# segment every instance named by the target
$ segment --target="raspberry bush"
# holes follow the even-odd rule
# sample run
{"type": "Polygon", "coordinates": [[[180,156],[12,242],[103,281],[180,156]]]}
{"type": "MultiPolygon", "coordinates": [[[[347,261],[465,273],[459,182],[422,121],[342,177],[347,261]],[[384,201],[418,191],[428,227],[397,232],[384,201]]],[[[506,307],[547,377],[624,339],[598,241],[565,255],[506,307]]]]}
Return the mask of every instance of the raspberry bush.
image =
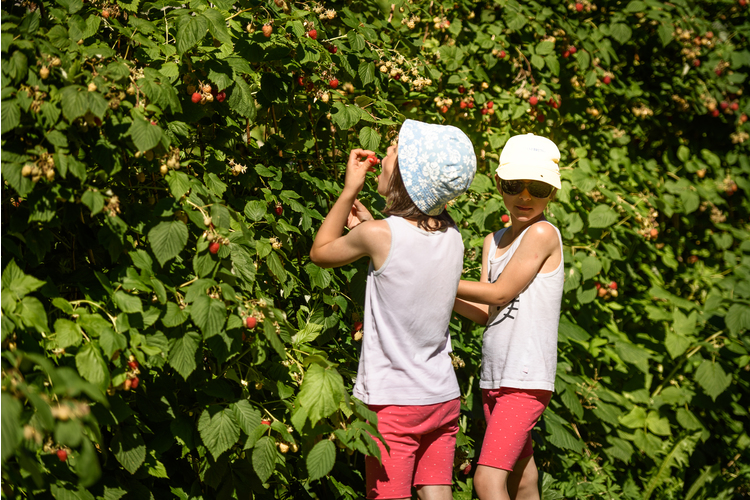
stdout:
{"type": "MultiPolygon", "coordinates": [[[[2,496],[10,498],[362,498],[364,454],[377,454],[376,421],[363,405],[349,397],[360,345],[366,262],[335,270],[320,269],[307,258],[315,231],[340,189],[347,153],[353,146],[384,152],[405,117],[460,126],[473,139],[481,165],[470,192],[447,207],[464,234],[466,276],[478,278],[482,238],[507,222],[492,177],[499,150],[510,135],[531,132],[549,136],[561,147],[563,187],[548,212],[564,235],[566,276],[556,393],[535,434],[544,498],[738,498],[748,494],[750,375],[749,101],[744,92],[750,60],[747,2],[713,0],[701,3],[647,1],[528,4],[510,1],[361,2],[221,1],[169,2],[56,0],[2,5],[2,496]]],[[[454,363],[463,393],[454,496],[471,499],[471,478],[484,428],[477,378],[483,329],[457,317],[452,323],[454,363]]],[[[383,202],[369,185],[362,198],[377,214],[383,202]]]]}

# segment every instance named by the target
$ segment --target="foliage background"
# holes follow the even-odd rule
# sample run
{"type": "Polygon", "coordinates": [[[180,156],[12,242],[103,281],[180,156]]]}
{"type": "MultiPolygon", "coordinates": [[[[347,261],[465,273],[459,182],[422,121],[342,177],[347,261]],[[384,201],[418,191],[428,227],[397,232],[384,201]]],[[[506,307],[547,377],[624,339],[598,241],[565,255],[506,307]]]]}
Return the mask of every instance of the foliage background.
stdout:
{"type": "MultiPolygon", "coordinates": [[[[331,271],[312,265],[307,255],[317,227],[338,193],[348,149],[361,146],[383,152],[405,117],[456,125],[471,135],[481,161],[471,192],[448,207],[464,235],[466,276],[477,278],[482,236],[501,227],[504,209],[491,179],[499,150],[510,135],[529,132],[550,136],[562,149],[563,187],[548,214],[564,235],[566,274],[556,393],[534,436],[544,498],[746,498],[749,493],[750,280],[748,114],[750,102],[744,92],[750,59],[746,0],[526,2],[506,1],[359,2],[159,1],[22,1],[2,4],[2,498],[362,498],[364,453],[375,453],[368,410],[348,397],[356,369],[366,262],[331,271]]],[[[471,499],[472,464],[482,440],[483,420],[477,380],[482,328],[456,317],[452,325],[456,371],[464,393],[454,498],[471,499]]],[[[369,185],[362,198],[376,213],[383,203],[369,185]]]]}

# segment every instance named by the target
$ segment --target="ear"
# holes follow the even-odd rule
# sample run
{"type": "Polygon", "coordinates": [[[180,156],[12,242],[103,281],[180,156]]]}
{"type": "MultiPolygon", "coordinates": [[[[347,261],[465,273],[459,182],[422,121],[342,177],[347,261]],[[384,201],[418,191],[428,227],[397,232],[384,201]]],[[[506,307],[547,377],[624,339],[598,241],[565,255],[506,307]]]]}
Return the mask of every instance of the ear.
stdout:
{"type": "Polygon", "coordinates": [[[502,189],[501,180],[498,174],[496,172],[495,177],[495,179],[496,187],[499,193],[502,194],[502,189]]]}

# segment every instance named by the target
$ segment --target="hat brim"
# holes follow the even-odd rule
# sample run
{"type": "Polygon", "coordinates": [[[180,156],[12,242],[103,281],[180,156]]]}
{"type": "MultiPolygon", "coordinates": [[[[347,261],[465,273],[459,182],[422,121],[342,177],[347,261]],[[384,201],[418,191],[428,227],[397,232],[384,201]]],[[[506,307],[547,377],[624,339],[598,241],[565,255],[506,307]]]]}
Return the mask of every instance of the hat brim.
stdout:
{"type": "Polygon", "coordinates": [[[541,169],[535,165],[516,164],[500,165],[496,170],[497,175],[504,180],[537,180],[551,185],[557,189],[561,189],[561,179],[558,173],[545,169],[541,169]]]}

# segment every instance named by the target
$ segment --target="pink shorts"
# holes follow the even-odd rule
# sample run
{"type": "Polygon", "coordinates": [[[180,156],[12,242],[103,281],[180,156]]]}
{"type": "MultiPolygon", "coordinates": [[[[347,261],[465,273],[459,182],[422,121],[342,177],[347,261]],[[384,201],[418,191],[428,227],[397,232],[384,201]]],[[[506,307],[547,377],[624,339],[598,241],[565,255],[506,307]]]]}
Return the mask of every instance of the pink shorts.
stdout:
{"type": "Polygon", "coordinates": [[[549,403],[552,395],[552,391],[540,390],[525,390],[505,387],[500,389],[482,390],[484,412],[487,423],[487,428],[483,442],[478,464],[484,465],[505,470],[512,471],[517,461],[533,454],[531,431],[534,427],[549,403]]]}
{"type": "Polygon", "coordinates": [[[411,487],[421,485],[451,485],[460,407],[460,402],[457,398],[451,401],[430,405],[411,406],[388,405],[368,405],[369,409],[377,413],[378,419],[378,429],[390,447],[390,455],[379,439],[375,438],[381,451],[382,467],[376,457],[366,456],[366,486],[368,499],[412,498],[411,487]]]}

